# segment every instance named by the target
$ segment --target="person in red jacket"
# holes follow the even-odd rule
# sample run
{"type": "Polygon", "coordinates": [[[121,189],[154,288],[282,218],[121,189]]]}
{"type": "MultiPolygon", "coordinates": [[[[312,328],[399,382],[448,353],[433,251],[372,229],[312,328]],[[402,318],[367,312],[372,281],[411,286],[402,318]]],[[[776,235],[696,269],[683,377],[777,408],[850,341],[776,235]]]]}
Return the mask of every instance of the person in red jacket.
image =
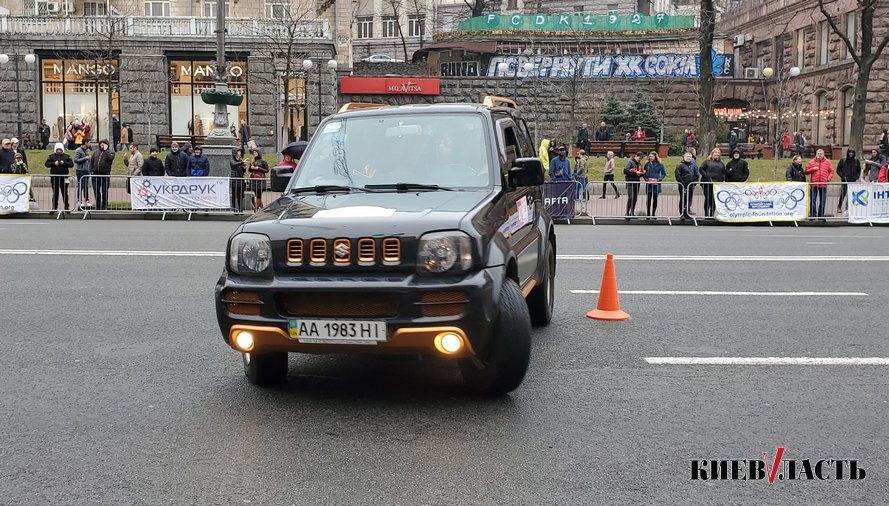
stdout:
{"type": "Polygon", "coordinates": [[[646,137],[645,131],[643,130],[641,126],[639,126],[633,134],[633,140],[636,141],[641,141],[639,142],[645,141],[646,137]]]}
{"type": "Polygon", "coordinates": [[[816,155],[809,163],[804,172],[805,174],[810,176],[810,216],[817,217],[823,217],[826,205],[827,189],[827,183],[833,179],[835,172],[831,162],[825,156],[823,149],[818,149],[816,155]]]}

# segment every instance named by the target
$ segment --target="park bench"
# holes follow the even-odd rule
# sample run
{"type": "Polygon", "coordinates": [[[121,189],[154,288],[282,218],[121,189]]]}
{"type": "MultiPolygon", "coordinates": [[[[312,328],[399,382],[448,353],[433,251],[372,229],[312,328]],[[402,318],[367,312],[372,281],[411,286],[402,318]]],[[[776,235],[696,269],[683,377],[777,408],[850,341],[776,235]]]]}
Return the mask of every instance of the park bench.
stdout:
{"type": "Polygon", "coordinates": [[[160,150],[169,149],[173,142],[177,142],[180,146],[185,143],[190,143],[194,146],[201,146],[205,143],[206,136],[184,135],[179,135],[157,134],[156,136],[156,147],[160,150]]]}
{"type": "Polygon", "coordinates": [[[618,141],[592,141],[587,152],[588,155],[606,155],[608,151],[614,152],[616,156],[619,156],[622,151],[622,143],[618,141]]]}
{"type": "Polygon", "coordinates": [[[648,153],[656,150],[657,142],[653,141],[628,141],[623,143],[622,148],[622,157],[625,157],[631,154],[638,152],[648,153]]]}

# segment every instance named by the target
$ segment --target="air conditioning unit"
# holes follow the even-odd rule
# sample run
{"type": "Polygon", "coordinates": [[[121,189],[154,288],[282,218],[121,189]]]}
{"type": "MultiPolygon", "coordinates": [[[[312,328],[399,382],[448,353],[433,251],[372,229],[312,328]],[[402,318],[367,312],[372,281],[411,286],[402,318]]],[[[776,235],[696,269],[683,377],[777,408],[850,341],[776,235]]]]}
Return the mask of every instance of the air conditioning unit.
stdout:
{"type": "Polygon", "coordinates": [[[735,35],[733,38],[733,44],[735,47],[739,47],[744,45],[746,41],[746,38],[744,34],[739,34],[741,35],[735,35]]]}
{"type": "Polygon", "coordinates": [[[48,2],[47,5],[47,12],[52,13],[58,13],[61,11],[62,7],[60,3],[58,2],[48,2]]]}
{"type": "Polygon", "coordinates": [[[757,68],[744,68],[744,78],[747,79],[755,79],[759,78],[759,69],[757,68]]]}

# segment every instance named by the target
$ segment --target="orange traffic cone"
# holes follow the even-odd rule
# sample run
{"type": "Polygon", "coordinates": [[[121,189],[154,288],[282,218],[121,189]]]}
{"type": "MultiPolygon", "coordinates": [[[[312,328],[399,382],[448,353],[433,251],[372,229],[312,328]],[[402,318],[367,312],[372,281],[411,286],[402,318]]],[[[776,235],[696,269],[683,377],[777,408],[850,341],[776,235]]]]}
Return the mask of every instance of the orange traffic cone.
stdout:
{"type": "Polygon", "coordinates": [[[586,316],[591,319],[606,320],[626,320],[631,317],[620,308],[616,277],[613,258],[613,254],[608,254],[606,260],[598,298],[597,308],[588,312],[586,316]]]}

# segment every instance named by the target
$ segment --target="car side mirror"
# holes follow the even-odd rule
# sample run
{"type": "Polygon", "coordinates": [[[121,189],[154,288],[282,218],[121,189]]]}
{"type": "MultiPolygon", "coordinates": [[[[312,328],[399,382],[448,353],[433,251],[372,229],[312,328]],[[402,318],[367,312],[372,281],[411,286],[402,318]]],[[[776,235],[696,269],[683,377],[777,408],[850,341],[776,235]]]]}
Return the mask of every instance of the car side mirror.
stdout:
{"type": "Polygon", "coordinates": [[[511,187],[515,188],[519,187],[538,186],[543,184],[545,180],[543,164],[539,158],[520,158],[513,161],[513,166],[508,173],[508,182],[511,187]]]}

